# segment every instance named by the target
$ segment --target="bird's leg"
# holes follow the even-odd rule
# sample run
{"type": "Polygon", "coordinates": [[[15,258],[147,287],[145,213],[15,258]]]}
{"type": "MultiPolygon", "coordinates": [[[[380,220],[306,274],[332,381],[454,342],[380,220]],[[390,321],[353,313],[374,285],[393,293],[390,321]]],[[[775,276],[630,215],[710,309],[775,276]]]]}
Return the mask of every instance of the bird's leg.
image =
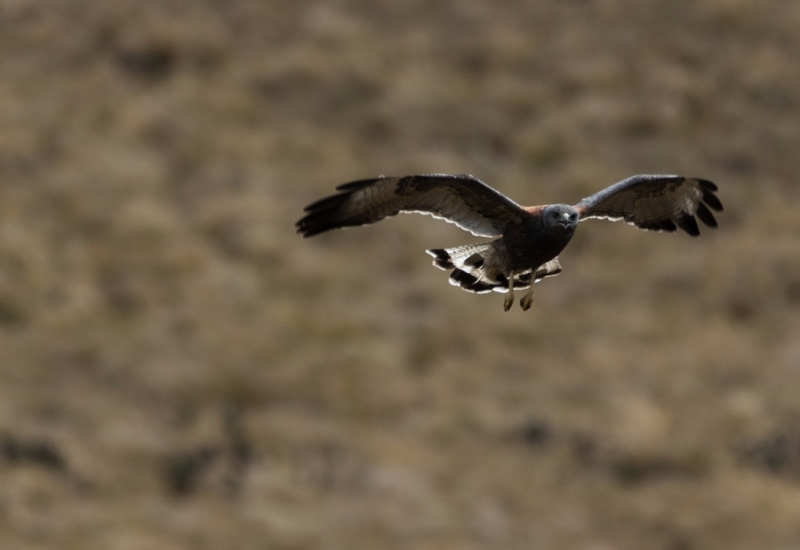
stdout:
{"type": "Polygon", "coordinates": [[[504,300],[503,306],[505,312],[509,311],[513,305],[514,301],[514,293],[513,289],[514,285],[514,272],[510,271],[508,274],[508,292],[504,300]]]}
{"type": "Polygon", "coordinates": [[[520,305],[523,311],[527,311],[532,305],[534,301],[534,281],[532,280],[529,288],[527,292],[520,301],[520,305]]]}

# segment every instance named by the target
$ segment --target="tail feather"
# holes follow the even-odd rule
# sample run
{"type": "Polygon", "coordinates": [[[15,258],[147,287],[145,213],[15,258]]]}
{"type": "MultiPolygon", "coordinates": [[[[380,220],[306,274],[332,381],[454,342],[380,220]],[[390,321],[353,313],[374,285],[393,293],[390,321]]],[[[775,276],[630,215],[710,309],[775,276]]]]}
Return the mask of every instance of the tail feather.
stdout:
{"type": "Polygon", "coordinates": [[[449,278],[450,285],[457,286],[468,291],[480,294],[491,292],[496,285],[491,282],[484,279],[480,279],[471,274],[459,269],[454,269],[449,278]]]}
{"type": "Polygon", "coordinates": [[[546,277],[558,275],[562,270],[561,265],[557,257],[552,260],[544,264],[537,269],[535,275],[535,282],[539,281],[546,277]]]}
{"type": "MultiPolygon", "coordinates": [[[[507,293],[509,284],[508,277],[498,263],[497,250],[497,241],[485,243],[472,244],[446,249],[433,249],[425,251],[434,258],[433,265],[444,270],[452,270],[449,279],[449,283],[470,292],[481,293],[494,292],[507,293]]],[[[514,274],[513,289],[525,289],[544,278],[561,273],[561,266],[557,257],[535,269],[514,274]]]]}
{"type": "Polygon", "coordinates": [[[448,270],[458,268],[468,272],[483,266],[485,259],[485,254],[491,246],[491,243],[482,243],[478,244],[472,244],[446,249],[433,249],[425,251],[434,258],[433,265],[444,270],[448,270]]]}
{"type": "MultiPolygon", "coordinates": [[[[476,269],[469,273],[456,267],[448,278],[451,285],[458,286],[467,291],[478,293],[485,293],[493,291],[507,294],[509,283],[507,275],[503,273],[497,273],[492,277],[483,269],[476,269]]],[[[539,267],[534,274],[532,270],[515,275],[513,285],[513,289],[527,289],[534,283],[539,281],[546,277],[558,275],[562,269],[558,259],[556,258],[539,267]]]]}

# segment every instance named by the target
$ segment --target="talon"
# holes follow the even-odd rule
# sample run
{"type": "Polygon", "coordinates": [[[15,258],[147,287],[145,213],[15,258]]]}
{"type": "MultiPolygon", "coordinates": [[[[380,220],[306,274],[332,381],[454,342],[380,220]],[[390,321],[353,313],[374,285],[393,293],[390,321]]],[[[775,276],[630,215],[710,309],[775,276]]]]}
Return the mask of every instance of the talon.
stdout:
{"type": "Polygon", "coordinates": [[[504,311],[508,312],[513,305],[514,301],[514,278],[515,274],[513,271],[508,273],[508,292],[504,300],[504,311]]]}
{"type": "Polygon", "coordinates": [[[534,301],[533,282],[530,288],[520,301],[520,305],[523,311],[527,311],[532,305],[534,301]]]}

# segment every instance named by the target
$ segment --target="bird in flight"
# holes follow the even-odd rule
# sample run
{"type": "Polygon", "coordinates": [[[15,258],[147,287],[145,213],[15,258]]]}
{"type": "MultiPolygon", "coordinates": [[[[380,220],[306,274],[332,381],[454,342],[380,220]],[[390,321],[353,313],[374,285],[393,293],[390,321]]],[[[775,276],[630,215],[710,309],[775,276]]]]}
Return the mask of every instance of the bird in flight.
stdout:
{"type": "Polygon", "coordinates": [[[563,271],[557,257],[570,241],[580,221],[593,218],[620,220],[644,230],[674,232],[679,228],[696,238],[700,233],[695,216],[708,226],[716,229],[717,223],[711,210],[722,211],[724,207],[714,193],[719,188],[711,181],[674,175],[634,175],[572,205],[563,204],[521,206],[471,175],[428,174],[399,177],[385,177],[356,181],[338,186],[337,193],[305,207],[305,216],[295,223],[297,231],[305,238],[334,229],[371,224],[400,213],[421,213],[440,218],[476,235],[494,240],[451,248],[426,250],[436,267],[450,271],[449,283],[470,292],[483,293],[493,291],[505,293],[504,310],[508,311],[514,303],[514,289],[529,289],[519,302],[522,310],[528,310],[534,301],[533,284],[563,271]]]}

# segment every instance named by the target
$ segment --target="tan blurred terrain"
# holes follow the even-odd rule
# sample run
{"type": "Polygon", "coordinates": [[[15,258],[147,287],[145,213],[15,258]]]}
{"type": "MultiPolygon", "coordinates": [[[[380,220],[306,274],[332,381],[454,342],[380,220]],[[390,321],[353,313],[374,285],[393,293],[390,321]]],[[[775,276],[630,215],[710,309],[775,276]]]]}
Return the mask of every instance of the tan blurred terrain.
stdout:
{"type": "Polygon", "coordinates": [[[800,3],[790,0],[365,1],[7,0],[0,2],[0,548],[19,549],[510,549],[663,550],[800,548],[800,34],[800,3]],[[304,241],[293,233],[303,206],[350,179],[423,172],[471,172],[522,204],[570,203],[634,173],[677,173],[715,180],[726,211],[702,238],[641,232],[622,224],[587,221],[561,257],[564,273],[539,284],[533,310],[503,313],[501,295],[472,295],[451,287],[423,251],[477,240],[448,224],[414,215],[304,241]]]}

